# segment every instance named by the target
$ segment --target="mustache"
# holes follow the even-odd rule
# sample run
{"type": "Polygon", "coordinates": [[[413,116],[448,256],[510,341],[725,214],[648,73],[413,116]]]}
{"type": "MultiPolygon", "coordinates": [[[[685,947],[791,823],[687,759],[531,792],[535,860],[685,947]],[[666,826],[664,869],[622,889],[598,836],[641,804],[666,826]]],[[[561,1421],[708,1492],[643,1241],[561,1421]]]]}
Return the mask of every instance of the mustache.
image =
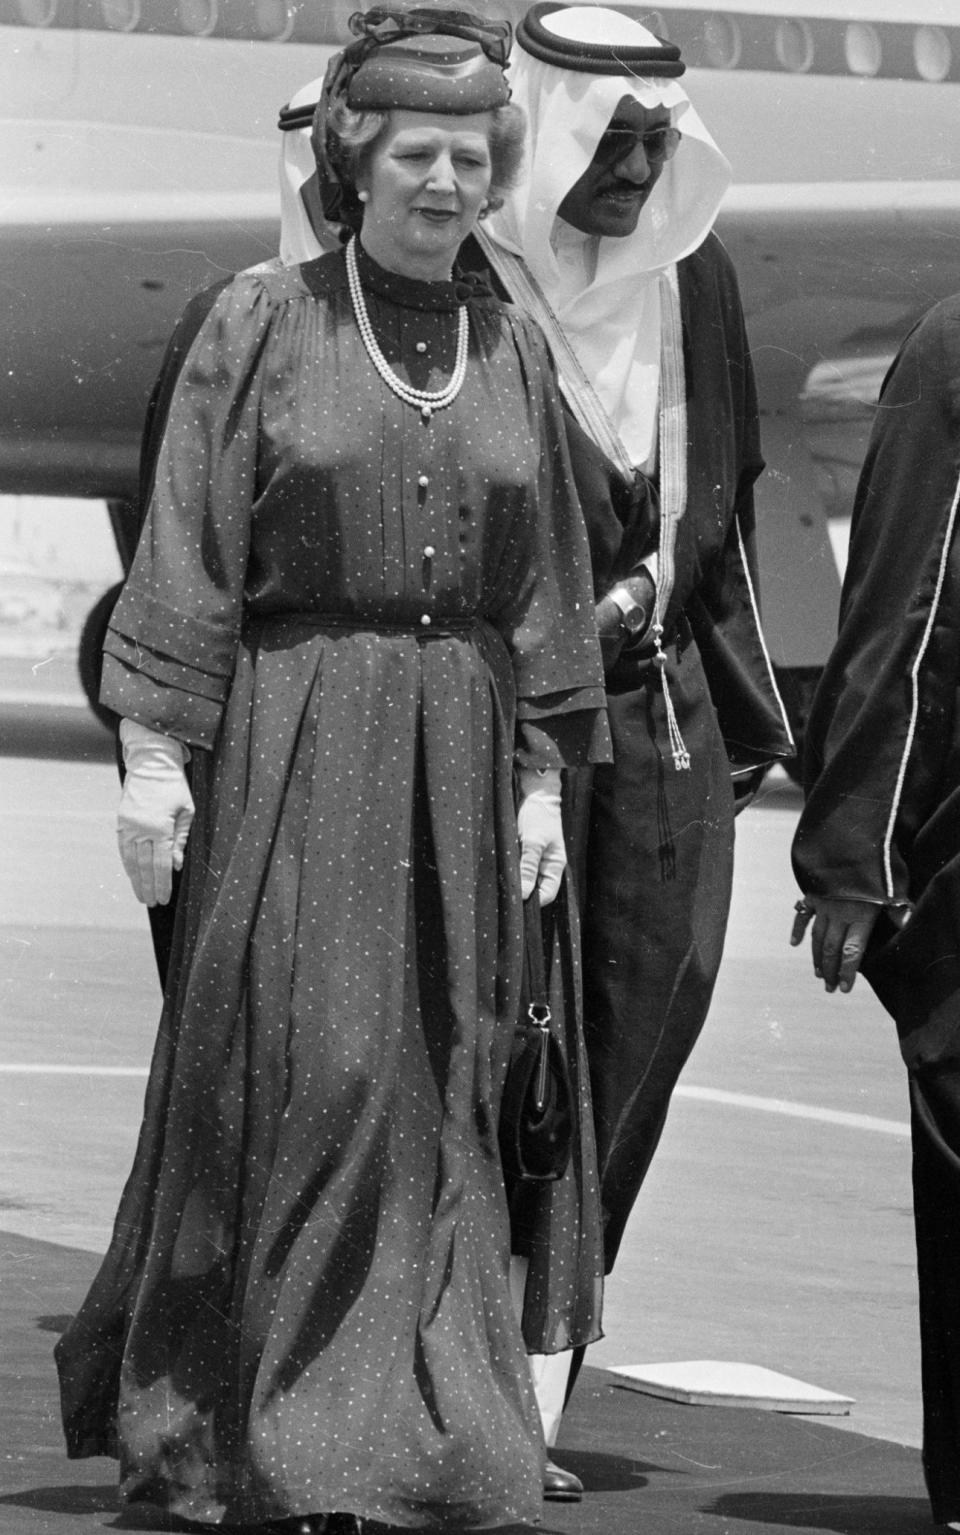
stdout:
{"type": "Polygon", "coordinates": [[[636,195],[650,189],[651,183],[651,177],[642,182],[636,182],[620,178],[613,180],[606,180],[598,186],[597,191],[604,194],[610,192],[618,193],[624,195],[636,195]]]}

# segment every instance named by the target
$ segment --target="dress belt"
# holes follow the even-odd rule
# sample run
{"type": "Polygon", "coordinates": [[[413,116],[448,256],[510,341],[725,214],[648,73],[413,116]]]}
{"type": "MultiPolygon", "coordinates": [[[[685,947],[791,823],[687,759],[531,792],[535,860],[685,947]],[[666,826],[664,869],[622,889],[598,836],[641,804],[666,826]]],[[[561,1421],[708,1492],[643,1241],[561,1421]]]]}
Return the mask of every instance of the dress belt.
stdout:
{"type": "Polygon", "coordinates": [[[261,615],[251,621],[258,624],[287,622],[317,628],[331,627],[363,632],[412,634],[420,640],[466,633],[483,627],[484,620],[476,616],[465,617],[422,615],[417,618],[395,619],[308,610],[296,610],[261,615]]]}

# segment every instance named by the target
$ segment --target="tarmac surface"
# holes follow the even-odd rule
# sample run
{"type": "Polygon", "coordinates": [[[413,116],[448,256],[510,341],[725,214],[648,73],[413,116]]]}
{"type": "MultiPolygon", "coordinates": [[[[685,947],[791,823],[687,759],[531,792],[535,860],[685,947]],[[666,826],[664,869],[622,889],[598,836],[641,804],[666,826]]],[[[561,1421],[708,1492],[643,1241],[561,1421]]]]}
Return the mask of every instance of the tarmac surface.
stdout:
{"type": "MultiPolygon", "coordinates": [[[[736,897],[725,959],[711,1018],[688,1066],[607,1294],[605,1339],[595,1347],[564,1423],[557,1459],[583,1477],[588,1493],[582,1505],[547,1505],[543,1531],[612,1535],[815,1530],[847,1535],[910,1535],[930,1528],[919,1460],[919,1378],[906,1093],[892,1026],[862,984],[847,998],[823,996],[809,974],[809,957],[786,947],[794,898],[787,852],[800,801],[791,784],[774,779],[739,823],[736,897]],[[722,1359],[755,1362],[856,1399],[850,1417],[797,1417],[751,1409],[680,1406],[615,1386],[603,1366],[683,1359],[722,1359]]],[[[79,1303],[102,1251],[132,1152],[159,1003],[145,918],[126,886],[113,841],[116,782],[110,739],[83,709],[67,660],[0,660],[0,1348],[0,1531],[5,1535],[80,1535],[89,1530],[164,1527],[116,1504],[114,1465],[104,1459],[69,1463],[62,1452],[51,1351],[57,1332],[79,1303]]]]}
{"type": "MultiPolygon", "coordinates": [[[[930,1523],[916,1451],[853,1434],[838,1434],[818,1420],[740,1409],[682,1407],[609,1386],[601,1371],[585,1370],[565,1423],[559,1460],[582,1478],[586,1491],[581,1505],[545,1505],[543,1535],[709,1535],[765,1535],[769,1532],[822,1531],[850,1535],[926,1535],[930,1523]]],[[[91,1535],[104,1530],[189,1530],[153,1511],[118,1507],[113,1462],[100,1458],[70,1463],[63,1458],[50,1365],[50,1346],[96,1268],[94,1256],[54,1245],[4,1238],[0,1322],[5,1340],[3,1429],[5,1465],[0,1500],[0,1529],[21,1535],[91,1535]]]]}

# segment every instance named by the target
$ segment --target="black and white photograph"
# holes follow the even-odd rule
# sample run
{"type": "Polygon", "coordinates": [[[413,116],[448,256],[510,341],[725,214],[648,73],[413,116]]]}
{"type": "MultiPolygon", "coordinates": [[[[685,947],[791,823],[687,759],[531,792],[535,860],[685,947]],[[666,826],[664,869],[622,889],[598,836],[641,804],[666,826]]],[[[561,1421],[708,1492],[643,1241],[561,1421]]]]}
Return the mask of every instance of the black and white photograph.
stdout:
{"type": "Polygon", "coordinates": [[[472,1535],[916,1535],[960,1528],[960,2],[926,0],[0,0],[0,1432],[0,1535],[472,1535]]]}

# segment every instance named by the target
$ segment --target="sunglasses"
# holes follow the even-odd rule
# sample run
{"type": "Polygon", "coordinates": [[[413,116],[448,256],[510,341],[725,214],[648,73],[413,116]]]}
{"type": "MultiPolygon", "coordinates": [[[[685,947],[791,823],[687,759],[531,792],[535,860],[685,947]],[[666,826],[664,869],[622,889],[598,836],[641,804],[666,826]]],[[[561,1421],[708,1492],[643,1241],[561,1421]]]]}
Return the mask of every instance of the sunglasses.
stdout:
{"type": "Polygon", "coordinates": [[[638,146],[642,145],[646,159],[653,165],[666,163],[674,156],[682,138],[681,131],[670,125],[665,124],[640,131],[634,128],[613,126],[607,129],[599,141],[594,156],[594,162],[606,168],[616,166],[638,146]]]}
{"type": "Polygon", "coordinates": [[[381,44],[417,35],[450,35],[477,42],[487,58],[502,68],[506,65],[512,39],[512,27],[508,21],[487,20],[469,11],[417,8],[409,10],[395,10],[385,7],[374,7],[366,12],[356,12],[349,18],[349,27],[355,36],[369,39],[381,44]]]}

